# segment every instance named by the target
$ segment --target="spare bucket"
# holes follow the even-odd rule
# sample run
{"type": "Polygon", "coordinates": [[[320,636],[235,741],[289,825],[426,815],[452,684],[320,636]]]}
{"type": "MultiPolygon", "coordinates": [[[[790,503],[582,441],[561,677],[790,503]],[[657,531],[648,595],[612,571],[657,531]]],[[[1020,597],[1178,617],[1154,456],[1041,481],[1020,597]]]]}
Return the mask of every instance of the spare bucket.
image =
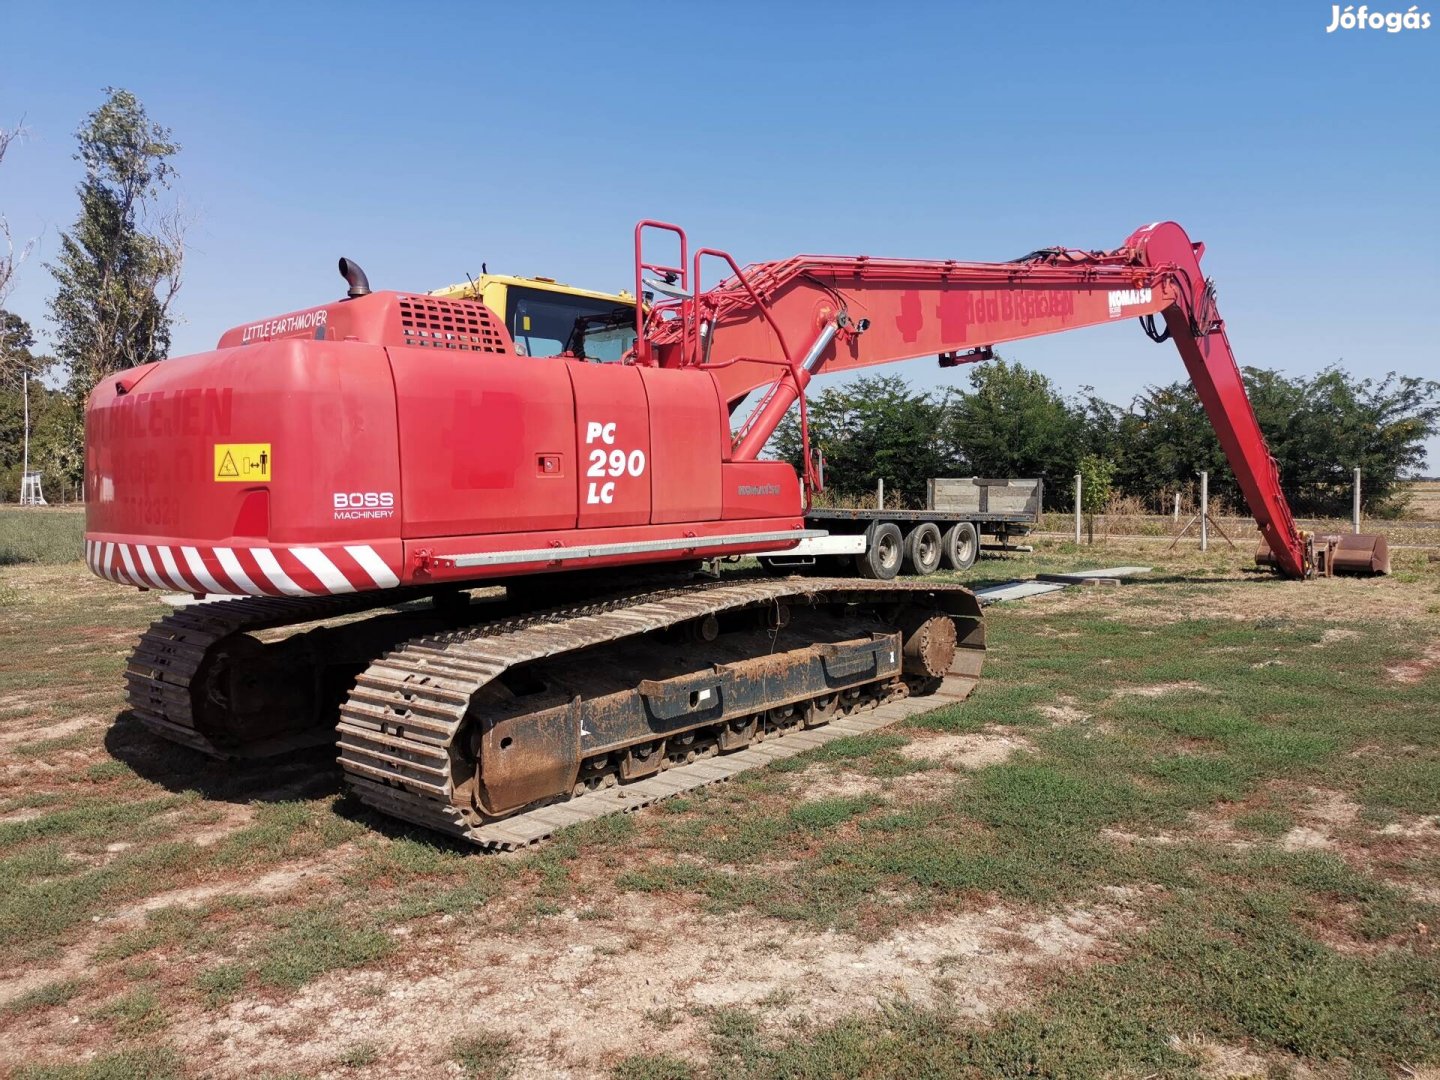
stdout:
{"type": "Polygon", "coordinates": [[[1327,541],[1335,541],[1332,551],[1332,573],[1353,575],[1388,574],[1391,568],[1387,539],[1382,535],[1372,534],[1341,534],[1322,538],[1327,541]]]}
{"type": "MultiPolygon", "coordinates": [[[[1324,534],[1313,536],[1313,555],[1316,576],[1347,575],[1381,575],[1390,573],[1391,566],[1387,540],[1382,534],[1324,534]]],[[[1256,565],[1274,568],[1277,562],[1271,549],[1262,534],[1255,557],[1256,565]]]]}

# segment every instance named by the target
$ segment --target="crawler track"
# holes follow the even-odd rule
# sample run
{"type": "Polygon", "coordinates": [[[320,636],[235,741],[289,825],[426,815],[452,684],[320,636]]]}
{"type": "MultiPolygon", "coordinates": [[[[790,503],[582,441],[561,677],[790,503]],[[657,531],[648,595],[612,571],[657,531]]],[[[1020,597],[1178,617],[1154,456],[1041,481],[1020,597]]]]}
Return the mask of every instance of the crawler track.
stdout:
{"type": "MultiPolygon", "coordinates": [[[[960,586],[844,579],[791,578],[710,583],[614,599],[417,639],[390,652],[362,673],[341,710],[339,750],[348,785],[358,798],[377,810],[490,849],[511,849],[538,842],[565,825],[633,809],[792,754],[964,698],[977,682],[985,646],[974,595],[960,586]],[[743,628],[729,633],[732,663],[715,662],[669,678],[642,678],[619,689],[626,663],[664,636],[727,621],[743,628]],[[947,619],[955,624],[942,672],[930,671],[911,656],[913,642],[947,619]],[[774,650],[791,609],[808,622],[783,653],[767,657],[761,632],[744,629],[746,619],[771,619],[774,650]],[[650,727],[609,741],[585,725],[622,710],[641,711],[650,727]],[[566,666],[588,689],[540,690],[543,678],[526,674],[548,660],[566,666]],[[913,609],[933,619],[907,639],[901,625],[913,609]],[[499,796],[500,812],[486,811],[499,796]]],[[[724,633],[700,638],[690,651],[712,656],[728,642],[724,633]]],[[[668,653],[656,643],[654,665],[663,669],[668,653]]]]}
{"type": "Polygon", "coordinates": [[[263,757],[332,740],[334,731],[328,724],[281,727],[274,718],[262,719],[259,727],[243,727],[241,718],[223,718],[219,727],[210,722],[233,703],[216,666],[249,633],[329,619],[392,606],[422,596],[421,592],[392,591],[309,598],[244,598],[197,605],[172,613],[150,625],[129,658],[125,672],[130,710],[139,723],[161,737],[218,758],[263,757]]]}

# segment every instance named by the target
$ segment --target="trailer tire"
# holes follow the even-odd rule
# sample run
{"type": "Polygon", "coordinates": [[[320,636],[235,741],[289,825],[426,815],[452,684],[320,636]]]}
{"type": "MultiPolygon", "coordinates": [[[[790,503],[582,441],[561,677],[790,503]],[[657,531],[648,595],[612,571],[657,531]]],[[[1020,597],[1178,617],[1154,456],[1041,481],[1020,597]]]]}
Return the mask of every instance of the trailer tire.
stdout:
{"type": "Polygon", "coordinates": [[[860,577],[877,580],[891,580],[900,572],[904,557],[904,547],[901,533],[897,525],[890,522],[875,522],[866,532],[867,543],[865,552],[854,557],[856,570],[860,577]]]}
{"type": "Polygon", "coordinates": [[[979,537],[975,526],[972,522],[961,521],[952,526],[943,533],[941,545],[945,567],[953,571],[961,571],[969,569],[974,563],[978,555],[979,547],[979,537]]]}
{"type": "Polygon", "coordinates": [[[938,569],[942,560],[942,538],[938,526],[931,522],[922,522],[913,527],[904,538],[904,567],[907,573],[919,576],[928,576],[938,569]]]}

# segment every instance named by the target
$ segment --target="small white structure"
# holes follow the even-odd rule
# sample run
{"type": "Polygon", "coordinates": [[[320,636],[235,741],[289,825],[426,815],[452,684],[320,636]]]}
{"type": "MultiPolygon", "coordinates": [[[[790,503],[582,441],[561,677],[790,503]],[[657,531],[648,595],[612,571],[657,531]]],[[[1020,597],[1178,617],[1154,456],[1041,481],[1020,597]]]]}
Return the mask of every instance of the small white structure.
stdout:
{"type": "Polygon", "coordinates": [[[22,471],[19,499],[20,505],[43,506],[48,505],[42,491],[41,474],[37,471],[22,471]]]}

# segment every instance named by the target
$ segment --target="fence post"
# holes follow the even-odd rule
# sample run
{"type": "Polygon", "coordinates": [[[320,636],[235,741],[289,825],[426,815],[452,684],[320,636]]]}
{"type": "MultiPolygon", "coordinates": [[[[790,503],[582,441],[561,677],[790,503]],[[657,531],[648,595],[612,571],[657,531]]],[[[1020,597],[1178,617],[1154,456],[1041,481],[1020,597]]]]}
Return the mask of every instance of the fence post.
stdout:
{"type": "Polygon", "coordinates": [[[1075,483],[1074,512],[1074,529],[1076,546],[1081,543],[1082,517],[1081,505],[1082,501],[1082,475],[1077,472],[1074,477],[1075,483]]]}
{"type": "Polygon", "coordinates": [[[1200,549],[1203,553],[1208,550],[1208,471],[1201,470],[1200,475],[1200,549]]]}
{"type": "Polygon", "coordinates": [[[884,481],[881,477],[877,482],[877,510],[884,510],[884,481]]]}
{"type": "Polygon", "coordinates": [[[1181,503],[1181,494],[1177,491],[1174,496],[1173,513],[1173,520],[1177,523],[1179,523],[1181,503]]]}
{"type": "Polygon", "coordinates": [[[1359,534],[1361,530],[1361,469],[1357,467],[1354,471],[1352,517],[1353,533],[1359,534]]]}

